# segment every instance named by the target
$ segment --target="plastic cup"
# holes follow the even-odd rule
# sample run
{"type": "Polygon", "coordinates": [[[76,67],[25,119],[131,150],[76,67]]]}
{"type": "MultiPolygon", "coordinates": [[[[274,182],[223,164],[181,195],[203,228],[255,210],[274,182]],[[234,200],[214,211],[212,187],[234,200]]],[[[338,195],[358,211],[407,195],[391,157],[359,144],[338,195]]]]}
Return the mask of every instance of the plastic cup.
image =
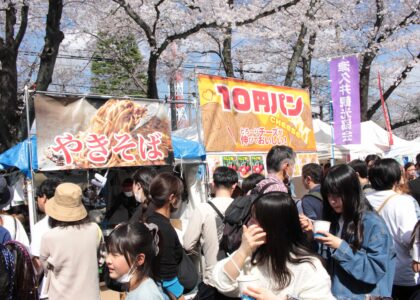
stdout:
{"type": "Polygon", "coordinates": [[[329,232],[331,223],[328,221],[316,220],[318,221],[314,221],[313,224],[314,237],[324,237],[324,235],[316,232],[321,231],[329,232]]]}
{"type": "Polygon", "coordinates": [[[260,282],[258,278],[254,275],[242,275],[237,278],[237,280],[240,291],[241,299],[248,300],[255,300],[254,298],[244,294],[244,292],[249,286],[254,287],[258,287],[260,286],[260,282]]]}

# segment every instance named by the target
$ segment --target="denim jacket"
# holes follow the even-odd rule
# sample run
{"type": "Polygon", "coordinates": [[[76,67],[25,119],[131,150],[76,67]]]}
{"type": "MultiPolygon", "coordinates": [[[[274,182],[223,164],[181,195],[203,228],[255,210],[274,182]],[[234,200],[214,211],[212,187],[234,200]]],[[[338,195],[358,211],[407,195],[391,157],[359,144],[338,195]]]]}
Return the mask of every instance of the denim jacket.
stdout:
{"type": "MultiPolygon", "coordinates": [[[[332,281],[332,292],[335,297],[340,300],[349,299],[365,299],[365,295],[390,297],[392,292],[392,288],[395,271],[395,252],[392,238],[382,218],[374,212],[365,212],[362,218],[363,228],[363,241],[360,250],[354,252],[347,242],[343,240],[339,248],[335,250],[322,246],[324,251],[323,255],[327,260],[327,269],[330,274],[332,281]]],[[[335,232],[330,233],[335,234],[335,232]]]]}

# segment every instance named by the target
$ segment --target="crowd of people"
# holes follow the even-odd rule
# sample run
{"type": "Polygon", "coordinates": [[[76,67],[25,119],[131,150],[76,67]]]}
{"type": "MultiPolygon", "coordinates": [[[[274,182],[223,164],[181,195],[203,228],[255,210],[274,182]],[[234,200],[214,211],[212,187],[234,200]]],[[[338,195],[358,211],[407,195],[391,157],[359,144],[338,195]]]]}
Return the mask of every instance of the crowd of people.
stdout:
{"type": "Polygon", "coordinates": [[[420,197],[420,153],[415,161],[401,166],[395,159],[369,155],[364,161],[356,160],[326,168],[314,163],[304,165],[301,171],[302,185],[308,191],[300,200],[294,196],[292,179],[296,156],[292,148],[285,146],[274,146],[266,155],[267,176],[254,174],[239,182],[236,170],[222,166],[215,169],[212,180],[212,194],[207,202],[198,204],[192,212],[181,238],[171,222],[171,214],[180,208],[184,193],[183,181],[176,174],[168,172],[156,172],[153,168],[141,167],[123,181],[120,194],[107,211],[104,223],[114,228],[104,236],[101,226],[90,220],[82,199],[82,191],[79,185],[48,178],[36,190],[38,210],[45,215],[34,227],[29,238],[20,221],[5,210],[13,198],[13,192],[4,177],[0,175],[0,299],[52,299],[100,299],[99,277],[110,289],[127,294],[126,299],[185,299],[188,294],[198,300],[223,299],[253,299],[260,300],[283,299],[394,299],[399,300],[420,299],[420,197]],[[201,266],[185,272],[186,265],[194,254],[200,258],[201,266]],[[194,282],[194,273],[201,273],[201,280],[194,282]],[[235,212],[238,220],[234,221],[235,212]]]}

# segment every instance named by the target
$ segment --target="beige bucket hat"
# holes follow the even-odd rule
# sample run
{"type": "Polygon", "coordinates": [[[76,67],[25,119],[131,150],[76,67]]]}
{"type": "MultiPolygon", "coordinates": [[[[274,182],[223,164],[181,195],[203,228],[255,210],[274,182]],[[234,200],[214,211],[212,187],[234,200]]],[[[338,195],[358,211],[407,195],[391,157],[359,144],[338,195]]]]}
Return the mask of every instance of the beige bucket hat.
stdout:
{"type": "Polygon", "coordinates": [[[72,222],[78,221],[83,219],[87,216],[87,212],[82,202],[82,192],[81,188],[77,185],[72,183],[63,183],[58,185],[55,192],[54,197],[47,201],[45,205],[45,211],[47,215],[59,221],[72,222]]]}

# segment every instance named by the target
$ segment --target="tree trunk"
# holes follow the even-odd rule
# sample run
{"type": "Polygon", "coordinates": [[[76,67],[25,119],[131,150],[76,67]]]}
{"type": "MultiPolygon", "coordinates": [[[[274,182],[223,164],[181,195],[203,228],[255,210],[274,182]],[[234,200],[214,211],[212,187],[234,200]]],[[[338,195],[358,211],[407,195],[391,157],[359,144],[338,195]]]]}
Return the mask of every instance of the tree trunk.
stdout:
{"type": "Polygon", "coordinates": [[[52,81],[52,78],[57,56],[59,51],[59,47],[64,38],[64,33],[60,29],[60,24],[62,13],[63,8],[63,4],[62,0],[49,0],[49,5],[47,17],[46,27],[45,44],[43,50],[41,54],[40,66],[36,83],[36,89],[42,91],[46,91],[49,85],[52,81]]]}
{"type": "Polygon", "coordinates": [[[302,60],[303,70],[302,69],[303,77],[303,81],[302,88],[306,88],[309,90],[309,94],[311,97],[312,90],[311,69],[312,55],[315,47],[316,37],[316,33],[312,33],[309,38],[308,48],[307,52],[308,50],[307,56],[302,56],[302,60]]]}
{"type": "Polygon", "coordinates": [[[17,62],[18,50],[27,28],[28,6],[24,4],[21,9],[21,19],[18,33],[16,35],[14,30],[17,20],[16,16],[17,12],[15,5],[10,2],[5,10],[4,27],[4,39],[0,36],[0,124],[0,153],[14,145],[17,141],[17,132],[19,129],[20,114],[17,93],[18,86],[17,73],[17,62]]]}
{"type": "Polygon", "coordinates": [[[367,113],[368,102],[369,90],[369,85],[370,77],[371,65],[375,57],[375,55],[369,52],[364,55],[361,69],[360,70],[360,107],[361,121],[366,121],[368,120],[367,113]]]}
{"type": "Polygon", "coordinates": [[[299,59],[301,56],[305,45],[304,40],[305,37],[307,32],[307,28],[302,22],[300,32],[298,38],[294,47],[294,50],[291,59],[290,59],[284,83],[285,86],[292,86],[294,79],[295,79],[296,69],[299,59]]]}
{"type": "Polygon", "coordinates": [[[223,63],[224,69],[227,77],[235,77],[233,66],[232,57],[232,30],[231,25],[227,30],[226,28],[225,35],[226,35],[223,41],[223,47],[222,51],[223,63]]]}
{"type": "Polygon", "coordinates": [[[147,85],[147,97],[151,99],[159,99],[157,87],[156,76],[157,70],[158,56],[152,52],[150,54],[148,67],[147,76],[148,74],[147,85]]]}
{"type": "Polygon", "coordinates": [[[171,103],[170,103],[171,123],[171,130],[173,131],[177,129],[177,112],[175,102],[176,95],[175,92],[175,83],[174,76],[171,76],[169,83],[170,93],[170,97],[171,103]]]}
{"type": "Polygon", "coordinates": [[[2,67],[0,71],[0,112],[1,110],[0,119],[0,153],[12,146],[15,142],[17,127],[19,123],[18,105],[17,96],[17,64],[16,66],[17,55],[16,51],[9,49],[5,55],[1,55],[0,59],[2,67]]]}
{"type": "MultiPolygon", "coordinates": [[[[40,91],[47,91],[50,84],[51,84],[56,61],[59,50],[59,46],[64,38],[64,33],[60,29],[60,23],[62,14],[63,6],[62,0],[49,0],[49,4],[46,25],[46,31],[44,40],[45,42],[43,50],[40,57],[40,65],[37,76],[35,88],[40,91]]],[[[29,115],[30,125],[35,121],[35,110],[33,100],[31,97],[28,104],[29,108],[29,115]]],[[[27,130],[27,123],[23,121],[22,131],[20,135],[24,134],[27,130]]],[[[26,121],[26,114],[25,119],[26,121]]]]}

